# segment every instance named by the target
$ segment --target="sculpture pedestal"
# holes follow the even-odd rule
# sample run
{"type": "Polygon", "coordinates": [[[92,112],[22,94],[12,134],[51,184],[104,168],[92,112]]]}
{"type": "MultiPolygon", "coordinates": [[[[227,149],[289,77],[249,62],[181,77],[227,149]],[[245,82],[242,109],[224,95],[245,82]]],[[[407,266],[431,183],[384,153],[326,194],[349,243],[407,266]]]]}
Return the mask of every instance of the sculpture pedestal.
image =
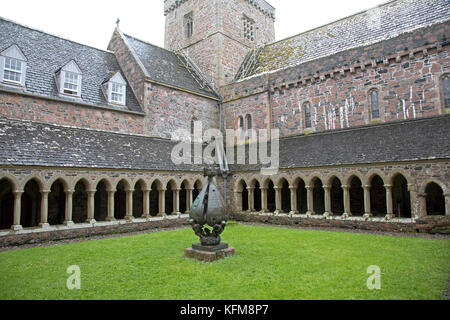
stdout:
{"type": "Polygon", "coordinates": [[[193,245],[192,248],[185,249],[185,257],[196,260],[204,262],[212,262],[232,256],[235,254],[235,249],[228,246],[228,244],[223,243],[215,246],[203,246],[200,244],[193,245]]]}

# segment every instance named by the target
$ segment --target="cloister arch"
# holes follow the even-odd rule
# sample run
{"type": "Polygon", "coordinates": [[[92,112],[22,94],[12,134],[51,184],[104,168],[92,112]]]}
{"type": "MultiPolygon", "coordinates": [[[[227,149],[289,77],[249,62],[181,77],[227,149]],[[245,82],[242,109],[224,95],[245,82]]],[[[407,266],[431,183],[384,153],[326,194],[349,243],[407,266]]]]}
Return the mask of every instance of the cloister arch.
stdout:
{"type": "Polygon", "coordinates": [[[168,216],[169,215],[177,213],[177,207],[176,209],[177,203],[176,204],[177,199],[176,197],[178,191],[176,182],[172,179],[171,179],[167,182],[166,186],[165,195],[165,212],[168,216]]]}
{"type": "Polygon", "coordinates": [[[350,213],[354,216],[363,216],[365,212],[364,191],[361,178],[357,175],[353,175],[346,181],[349,186],[350,204],[350,213]]]}
{"type": "Polygon", "coordinates": [[[296,189],[297,210],[300,214],[306,214],[308,210],[307,199],[307,192],[305,180],[303,177],[296,177],[293,184],[296,189]]]}
{"type": "Polygon", "coordinates": [[[129,201],[128,197],[131,197],[131,189],[130,184],[128,180],[123,178],[116,184],[116,191],[114,195],[114,217],[118,220],[122,220],[131,215],[131,209],[133,208],[128,208],[129,204],[128,205],[129,201]]]}
{"type": "Polygon", "coordinates": [[[253,200],[252,202],[253,206],[252,211],[259,212],[262,210],[262,196],[261,185],[258,179],[254,178],[250,181],[249,186],[250,188],[254,188],[252,190],[253,195],[252,193],[253,200]]]}
{"type": "Polygon", "coordinates": [[[432,181],[427,183],[425,188],[426,208],[427,216],[446,215],[446,206],[444,193],[444,189],[436,182],[432,181]]]}
{"type": "Polygon", "coordinates": [[[370,195],[371,211],[372,215],[380,217],[385,216],[387,212],[386,191],[384,181],[378,174],[373,174],[369,180],[370,191],[370,195]]]}
{"type": "Polygon", "coordinates": [[[88,195],[87,191],[89,190],[89,181],[84,178],[80,178],[76,183],[74,187],[74,191],[72,199],[72,205],[73,203],[72,212],[72,221],[75,223],[85,223],[88,219],[88,195]]]}
{"type": "Polygon", "coordinates": [[[342,215],[344,212],[344,191],[342,187],[342,183],[340,179],[336,176],[332,176],[329,180],[328,184],[330,187],[330,195],[331,209],[331,213],[337,215],[342,215]]]}
{"type": "Polygon", "coordinates": [[[290,185],[287,179],[285,178],[281,178],[278,183],[279,183],[278,186],[281,193],[280,195],[281,201],[281,212],[285,213],[289,213],[291,210],[291,198],[290,185]]]}
{"type": "Polygon", "coordinates": [[[14,196],[13,191],[14,193],[15,187],[14,182],[10,179],[3,176],[0,180],[0,230],[7,229],[11,228],[14,223],[14,196]]]}
{"type": "Polygon", "coordinates": [[[41,218],[41,193],[42,183],[36,178],[30,178],[24,186],[21,202],[21,224],[24,228],[35,227],[39,225],[41,218]]]}
{"type": "Polygon", "coordinates": [[[66,192],[68,189],[68,185],[66,181],[58,177],[50,186],[50,192],[48,196],[48,224],[53,225],[61,225],[65,222],[66,199],[66,192]]]}
{"type": "Polygon", "coordinates": [[[146,184],[144,180],[143,179],[139,179],[135,184],[134,188],[133,197],[133,217],[137,218],[141,218],[144,214],[144,190],[146,190],[146,184]]]}
{"type": "Polygon", "coordinates": [[[161,213],[160,212],[162,208],[161,209],[160,202],[160,195],[163,191],[164,189],[162,184],[160,180],[158,179],[154,179],[151,184],[150,195],[150,215],[152,216],[156,216],[161,213]]]}
{"type": "Polygon", "coordinates": [[[318,215],[322,215],[325,211],[325,194],[322,181],[319,177],[313,177],[311,180],[312,193],[313,197],[313,212],[318,215]]]}
{"type": "Polygon", "coordinates": [[[103,179],[102,180],[96,183],[96,191],[94,201],[94,219],[97,221],[103,221],[107,220],[108,212],[108,190],[110,190],[109,182],[107,180],[103,179]]]}
{"type": "Polygon", "coordinates": [[[411,207],[411,198],[410,193],[408,187],[408,180],[400,173],[396,173],[392,178],[392,195],[393,209],[393,213],[395,217],[404,218],[412,218],[411,207]]]}

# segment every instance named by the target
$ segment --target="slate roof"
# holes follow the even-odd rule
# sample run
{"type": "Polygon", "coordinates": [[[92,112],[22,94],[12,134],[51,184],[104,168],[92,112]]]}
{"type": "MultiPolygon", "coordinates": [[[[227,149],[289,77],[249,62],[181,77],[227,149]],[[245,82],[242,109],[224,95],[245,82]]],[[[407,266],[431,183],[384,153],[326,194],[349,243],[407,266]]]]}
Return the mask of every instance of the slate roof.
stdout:
{"type": "Polygon", "coordinates": [[[427,26],[450,20],[450,0],[398,0],[389,2],[374,8],[283,40],[269,44],[251,51],[247,56],[236,76],[236,80],[242,79],[264,73],[271,72],[341,52],[375,43],[427,26]]]}
{"type": "Polygon", "coordinates": [[[209,90],[202,89],[191,73],[187,69],[179,59],[185,59],[173,52],[137,39],[131,36],[123,34],[132,49],[142,63],[151,79],[158,82],[189,90],[198,93],[209,96],[213,98],[217,98],[217,96],[209,90]]]}
{"type": "MultiPolygon", "coordinates": [[[[171,160],[171,152],[176,143],[169,140],[60,126],[27,121],[0,118],[0,165],[44,166],[116,169],[189,171],[202,171],[202,166],[194,165],[175,165],[171,160]]],[[[450,115],[383,124],[280,139],[280,168],[302,168],[344,165],[439,159],[450,159],[450,115]]],[[[242,171],[259,170],[259,165],[230,165],[231,171],[242,171]]]]}
{"type": "MultiPolygon", "coordinates": [[[[74,60],[80,68],[83,76],[81,102],[98,106],[113,108],[107,101],[101,89],[102,83],[115,72],[121,69],[113,53],[101,50],[84,45],[20,25],[0,17],[0,52],[15,44],[19,46],[27,59],[26,86],[26,92],[43,96],[70,100],[71,99],[60,96],[57,89],[55,79],[55,73],[70,61],[74,60]]],[[[129,84],[127,86],[126,109],[132,111],[143,112],[129,84]]],[[[0,82],[0,88],[11,89],[11,86],[3,86],[0,82]]]]}
{"type": "Polygon", "coordinates": [[[203,171],[201,167],[193,165],[175,165],[171,160],[171,152],[176,143],[165,139],[147,137],[68,127],[27,121],[0,118],[0,165],[15,165],[53,167],[95,168],[110,169],[156,170],[191,171],[203,171]]]}
{"type": "MultiPolygon", "coordinates": [[[[429,118],[403,121],[338,130],[327,132],[280,139],[280,168],[302,168],[344,165],[378,163],[438,159],[450,159],[450,115],[445,115],[429,118]]],[[[259,165],[230,165],[230,169],[242,171],[259,170],[259,165]]]]}

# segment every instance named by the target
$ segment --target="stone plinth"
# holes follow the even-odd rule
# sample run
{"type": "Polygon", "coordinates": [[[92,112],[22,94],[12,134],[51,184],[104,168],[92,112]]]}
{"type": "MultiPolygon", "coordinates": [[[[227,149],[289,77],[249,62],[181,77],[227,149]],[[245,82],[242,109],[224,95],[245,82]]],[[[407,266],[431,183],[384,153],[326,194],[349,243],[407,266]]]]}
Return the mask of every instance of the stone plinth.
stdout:
{"type": "Polygon", "coordinates": [[[190,248],[185,249],[185,257],[196,260],[204,262],[213,262],[221,259],[225,259],[227,257],[233,256],[235,252],[235,249],[227,245],[228,244],[222,244],[215,246],[203,246],[199,244],[194,245],[190,248]]]}

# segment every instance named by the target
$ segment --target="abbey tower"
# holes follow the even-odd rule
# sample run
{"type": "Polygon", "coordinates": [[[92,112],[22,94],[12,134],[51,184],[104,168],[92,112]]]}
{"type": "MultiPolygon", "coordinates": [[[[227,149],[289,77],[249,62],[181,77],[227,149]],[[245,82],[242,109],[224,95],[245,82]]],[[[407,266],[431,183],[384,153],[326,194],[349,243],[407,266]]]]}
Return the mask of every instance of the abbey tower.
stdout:
{"type": "Polygon", "coordinates": [[[174,51],[183,51],[198,67],[209,81],[213,83],[216,88],[233,81],[238,69],[248,52],[255,47],[263,45],[274,41],[275,37],[274,25],[275,19],[275,9],[264,0],[165,0],[165,14],[166,18],[165,35],[165,48],[174,51]]]}

